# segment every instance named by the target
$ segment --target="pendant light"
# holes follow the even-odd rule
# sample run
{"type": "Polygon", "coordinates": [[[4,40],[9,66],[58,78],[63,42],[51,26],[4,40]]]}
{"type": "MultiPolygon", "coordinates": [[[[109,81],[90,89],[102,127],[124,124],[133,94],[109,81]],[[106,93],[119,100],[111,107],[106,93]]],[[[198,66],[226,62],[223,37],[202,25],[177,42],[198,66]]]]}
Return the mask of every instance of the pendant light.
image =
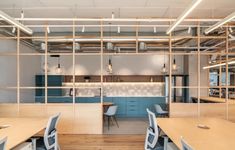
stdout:
{"type": "Polygon", "coordinates": [[[56,72],[57,74],[61,74],[62,72],[61,66],[60,63],[60,56],[58,56],[58,66],[56,68],[56,72]]]}
{"type": "MultiPolygon", "coordinates": [[[[106,43],[108,44],[106,46],[108,47],[106,47],[108,51],[109,50],[113,50],[113,44],[111,42],[111,23],[109,23],[109,32],[110,42],[106,43]]],[[[111,57],[109,57],[107,68],[107,72],[110,74],[112,74],[112,64],[111,57]]]]}
{"type": "Polygon", "coordinates": [[[167,72],[165,62],[164,64],[161,71],[162,71],[163,75],[164,74],[167,72]]]}
{"type": "MultiPolygon", "coordinates": [[[[177,71],[178,68],[176,62],[175,55],[173,55],[174,59],[173,60],[172,71],[177,71]]],[[[175,32],[174,30],[174,34],[175,36],[175,32]]]]}
{"type": "Polygon", "coordinates": [[[45,68],[45,63],[43,63],[42,66],[43,73],[48,72],[46,73],[50,72],[50,64],[48,62],[45,68]]]}
{"type": "Polygon", "coordinates": [[[173,71],[177,71],[177,66],[176,61],[174,56],[174,58],[172,68],[173,71]]]}
{"type": "Polygon", "coordinates": [[[110,57],[109,59],[107,68],[107,72],[110,74],[112,74],[112,62],[110,57]]]}
{"type": "Polygon", "coordinates": [[[165,49],[164,52],[164,63],[162,68],[161,71],[163,74],[166,74],[167,72],[165,61],[165,49]]]}

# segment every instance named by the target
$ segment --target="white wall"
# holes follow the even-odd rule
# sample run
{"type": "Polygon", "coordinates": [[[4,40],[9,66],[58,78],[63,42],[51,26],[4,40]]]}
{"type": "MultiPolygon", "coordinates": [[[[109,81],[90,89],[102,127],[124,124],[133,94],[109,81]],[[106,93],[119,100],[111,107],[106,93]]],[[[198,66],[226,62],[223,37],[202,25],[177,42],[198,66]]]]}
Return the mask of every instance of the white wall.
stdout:
{"type": "MultiPolygon", "coordinates": [[[[39,56],[35,57],[31,56],[21,56],[20,59],[20,85],[23,86],[35,86],[35,81],[34,83],[35,75],[39,73],[40,73],[40,67],[41,57],[39,56]]],[[[0,70],[1,68],[0,77],[0,87],[16,87],[17,85],[17,65],[16,56],[0,56],[0,70]]],[[[7,89],[4,89],[0,90],[0,102],[16,102],[17,96],[16,89],[12,90],[7,89]]],[[[0,40],[0,52],[16,52],[16,46],[17,44],[15,40],[0,40]]],[[[34,102],[35,90],[21,90],[20,97],[24,102],[34,102]]],[[[20,51],[23,52],[31,52],[29,53],[36,52],[30,48],[29,47],[22,44],[20,46],[20,51]]]]}
{"type": "MultiPolygon", "coordinates": [[[[189,65],[188,69],[189,73],[189,86],[198,86],[198,59],[196,55],[192,56],[189,56],[189,65]]],[[[208,86],[209,79],[208,70],[204,70],[203,67],[208,65],[208,56],[200,56],[200,86],[208,86]]],[[[195,87],[194,89],[190,89],[189,92],[190,97],[198,97],[197,89],[195,87]]],[[[200,96],[208,96],[208,89],[204,89],[206,88],[200,90],[200,96]]]]}
{"type": "MultiPolygon", "coordinates": [[[[163,65],[164,61],[164,59],[163,55],[147,55],[145,56],[111,56],[113,67],[113,74],[122,75],[161,75],[161,69],[163,65]]],[[[100,73],[100,56],[77,56],[76,59],[75,71],[77,75],[99,75],[100,73]]],[[[61,56],[61,64],[63,71],[62,75],[63,74],[67,75],[72,74],[72,56],[61,56]]],[[[49,74],[56,74],[55,70],[57,66],[58,60],[57,58],[49,57],[48,60],[50,70],[49,74]]],[[[183,65],[184,65],[182,56],[176,56],[176,62],[179,67],[178,72],[177,70],[176,74],[182,74],[183,72],[183,65]]],[[[104,74],[107,74],[106,70],[108,62],[109,57],[105,55],[104,60],[104,74]]],[[[165,61],[168,68],[168,59],[169,58],[165,57],[165,61]]]]}

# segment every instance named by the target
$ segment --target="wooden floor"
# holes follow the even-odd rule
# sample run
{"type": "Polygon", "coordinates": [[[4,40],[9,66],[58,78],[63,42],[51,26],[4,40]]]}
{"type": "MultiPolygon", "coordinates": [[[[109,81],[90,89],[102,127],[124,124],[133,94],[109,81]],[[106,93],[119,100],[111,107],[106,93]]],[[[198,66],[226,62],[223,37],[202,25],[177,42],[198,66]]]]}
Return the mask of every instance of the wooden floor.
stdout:
{"type": "Polygon", "coordinates": [[[142,150],[144,149],[144,145],[145,135],[59,135],[59,142],[61,149],[62,150],[142,150]]]}

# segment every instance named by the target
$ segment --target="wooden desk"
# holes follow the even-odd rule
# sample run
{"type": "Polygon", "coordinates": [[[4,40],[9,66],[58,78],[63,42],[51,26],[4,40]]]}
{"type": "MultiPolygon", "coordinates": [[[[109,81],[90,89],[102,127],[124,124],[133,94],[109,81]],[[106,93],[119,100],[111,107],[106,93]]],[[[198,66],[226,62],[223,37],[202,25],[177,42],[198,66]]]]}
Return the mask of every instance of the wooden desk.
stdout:
{"type": "Polygon", "coordinates": [[[106,112],[110,106],[111,106],[115,103],[109,102],[103,102],[103,112],[106,112]]]}
{"type": "MultiPolygon", "coordinates": [[[[225,103],[225,101],[226,103],[225,98],[211,97],[200,97],[200,100],[205,102],[212,103],[225,103]]],[[[228,99],[229,104],[235,104],[235,100],[232,99],[228,99]]],[[[197,97],[193,97],[193,98],[197,100],[197,97]]]]}
{"type": "Polygon", "coordinates": [[[14,148],[16,146],[21,143],[25,141],[37,133],[45,128],[48,120],[47,118],[0,118],[0,126],[5,125],[10,125],[10,127],[2,129],[0,129],[0,138],[6,137],[6,136],[8,137],[6,146],[7,150],[14,148]]]}
{"type": "Polygon", "coordinates": [[[222,119],[210,118],[200,118],[200,122],[197,118],[157,118],[157,121],[159,126],[168,137],[180,148],[181,148],[180,137],[183,136],[186,141],[195,149],[193,150],[227,150],[234,149],[235,147],[235,124],[231,122],[222,119]],[[206,125],[211,128],[209,129],[202,129],[197,127],[198,123],[206,125]]]}

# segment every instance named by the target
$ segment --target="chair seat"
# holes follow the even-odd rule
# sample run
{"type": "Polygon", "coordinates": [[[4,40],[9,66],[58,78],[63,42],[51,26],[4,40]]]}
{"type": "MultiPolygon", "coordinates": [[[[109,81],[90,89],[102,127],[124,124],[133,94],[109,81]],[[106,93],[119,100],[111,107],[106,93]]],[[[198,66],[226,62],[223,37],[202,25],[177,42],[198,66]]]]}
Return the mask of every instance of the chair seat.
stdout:
{"type": "Polygon", "coordinates": [[[168,111],[163,111],[158,114],[168,114],[168,111]]]}

